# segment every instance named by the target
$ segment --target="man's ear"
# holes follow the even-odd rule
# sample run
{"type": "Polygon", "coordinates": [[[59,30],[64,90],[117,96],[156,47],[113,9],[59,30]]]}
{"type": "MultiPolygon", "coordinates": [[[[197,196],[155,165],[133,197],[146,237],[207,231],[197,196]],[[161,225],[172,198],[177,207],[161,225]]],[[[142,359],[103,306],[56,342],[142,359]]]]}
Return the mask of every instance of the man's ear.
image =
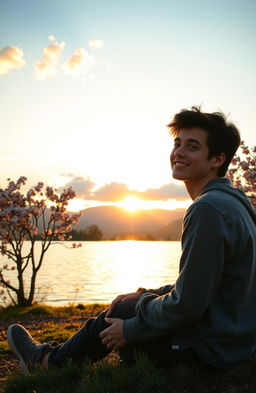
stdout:
{"type": "Polygon", "coordinates": [[[226,157],[225,153],[219,153],[219,154],[213,157],[213,166],[214,168],[218,168],[222,166],[221,165],[225,162],[226,158],[226,157]]]}

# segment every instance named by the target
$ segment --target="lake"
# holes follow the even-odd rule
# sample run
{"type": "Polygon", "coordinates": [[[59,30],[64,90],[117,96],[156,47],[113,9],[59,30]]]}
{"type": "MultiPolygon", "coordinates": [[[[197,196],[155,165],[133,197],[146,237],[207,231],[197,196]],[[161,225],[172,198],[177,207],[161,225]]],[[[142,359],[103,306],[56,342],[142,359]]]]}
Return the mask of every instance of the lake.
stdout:
{"type": "MultiPolygon", "coordinates": [[[[75,249],[65,248],[71,245],[70,241],[62,244],[51,245],[45,256],[42,267],[37,276],[37,287],[39,291],[36,300],[52,305],[66,305],[70,303],[108,303],[119,294],[134,291],[139,287],[154,288],[174,282],[178,273],[178,267],[181,250],[181,242],[161,241],[103,241],[99,242],[82,242],[82,247],[75,249]]],[[[16,275],[16,271],[10,271],[9,278],[13,281],[16,275]]],[[[40,242],[37,242],[36,247],[40,248],[40,242]]],[[[5,258],[1,256],[1,261],[5,258]]]]}

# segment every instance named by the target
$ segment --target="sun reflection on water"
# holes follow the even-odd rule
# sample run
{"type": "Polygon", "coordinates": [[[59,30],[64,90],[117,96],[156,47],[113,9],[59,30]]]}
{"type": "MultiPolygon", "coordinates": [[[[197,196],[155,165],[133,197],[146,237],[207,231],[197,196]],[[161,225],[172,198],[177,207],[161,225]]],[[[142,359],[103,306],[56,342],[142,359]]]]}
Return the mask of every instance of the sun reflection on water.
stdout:
{"type": "Polygon", "coordinates": [[[120,247],[117,247],[114,255],[112,267],[113,271],[113,277],[119,290],[123,293],[136,290],[141,284],[144,280],[144,276],[148,274],[154,270],[153,261],[149,254],[152,252],[149,242],[145,242],[144,241],[142,245],[141,242],[131,240],[127,240],[129,241],[120,242],[120,247]]]}
{"type": "MultiPolygon", "coordinates": [[[[45,297],[44,302],[54,305],[66,305],[74,301],[78,303],[110,303],[118,294],[136,291],[137,287],[155,288],[175,281],[178,273],[178,265],[180,254],[180,242],[164,242],[126,240],[128,241],[82,242],[82,247],[78,249],[68,249],[60,245],[56,245],[49,248],[37,280],[37,287],[41,289],[41,295],[45,297]]],[[[16,272],[12,270],[10,279],[15,280],[16,272]]],[[[40,244],[38,242],[37,247],[39,251],[40,244]]],[[[30,281],[27,276],[27,284],[30,281]]]]}

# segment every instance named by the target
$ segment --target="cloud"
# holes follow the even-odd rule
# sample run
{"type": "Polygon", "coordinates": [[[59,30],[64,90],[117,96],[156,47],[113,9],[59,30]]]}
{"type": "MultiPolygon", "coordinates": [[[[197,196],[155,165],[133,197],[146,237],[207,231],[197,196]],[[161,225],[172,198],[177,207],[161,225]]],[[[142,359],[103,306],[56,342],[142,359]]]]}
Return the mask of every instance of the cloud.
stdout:
{"type": "Polygon", "coordinates": [[[45,79],[57,73],[58,72],[57,65],[59,58],[65,47],[65,42],[62,42],[58,43],[55,38],[54,36],[49,36],[48,39],[50,43],[49,45],[44,48],[43,49],[43,53],[42,58],[38,61],[34,63],[35,73],[36,78],[39,79],[45,79]]]}
{"type": "Polygon", "coordinates": [[[122,183],[114,182],[106,184],[96,189],[95,184],[90,178],[74,177],[71,181],[66,184],[65,187],[71,186],[76,193],[77,197],[87,200],[94,200],[102,202],[118,202],[128,197],[136,197],[140,199],[146,200],[157,201],[166,201],[170,199],[184,200],[188,199],[188,195],[184,186],[172,183],[163,185],[161,187],[148,189],[144,191],[130,190],[126,184],[122,183]]]}
{"type": "Polygon", "coordinates": [[[92,191],[95,185],[95,183],[88,177],[89,178],[85,178],[78,176],[76,177],[75,177],[70,181],[63,187],[61,187],[61,191],[64,188],[71,187],[75,192],[77,197],[79,198],[92,200],[93,199],[92,197],[93,193],[92,191]]]}
{"type": "Polygon", "coordinates": [[[56,41],[56,40],[55,36],[51,35],[50,36],[49,34],[48,39],[51,43],[51,41],[56,41]]]}
{"type": "Polygon", "coordinates": [[[99,49],[103,47],[104,45],[104,41],[100,39],[93,39],[95,40],[90,40],[89,43],[89,48],[94,48],[99,49]]]}
{"type": "Polygon", "coordinates": [[[140,197],[145,200],[162,200],[175,199],[184,200],[188,198],[188,195],[184,186],[185,185],[179,185],[174,183],[170,183],[164,185],[159,188],[151,189],[149,189],[140,193],[140,197]]]}
{"type": "Polygon", "coordinates": [[[66,73],[76,77],[89,72],[90,68],[94,66],[96,64],[96,60],[94,56],[93,55],[88,53],[84,48],[77,48],[72,56],[64,63],[63,68],[64,73],[66,73]]]}
{"type": "Polygon", "coordinates": [[[128,196],[130,196],[130,191],[127,186],[128,185],[121,183],[113,182],[109,184],[107,184],[98,189],[94,191],[93,196],[95,200],[102,201],[116,202],[124,199],[128,196]]]}
{"type": "Polygon", "coordinates": [[[112,182],[101,187],[93,192],[93,199],[101,201],[106,201],[115,202],[120,201],[128,197],[134,197],[145,200],[158,201],[165,201],[171,199],[175,199],[184,200],[188,198],[188,195],[183,185],[180,185],[172,183],[164,185],[159,188],[152,189],[148,189],[144,191],[130,190],[127,185],[122,183],[112,182]]]}
{"type": "Polygon", "coordinates": [[[26,62],[23,58],[23,51],[19,48],[15,46],[6,46],[0,50],[0,75],[3,75],[8,73],[11,69],[16,68],[20,68],[24,66],[26,62]]]}
{"type": "MultiPolygon", "coordinates": [[[[48,38],[49,44],[43,48],[43,53],[41,59],[35,62],[34,63],[35,77],[42,80],[52,76],[61,71],[72,76],[77,77],[88,74],[97,63],[95,56],[87,51],[83,48],[77,48],[71,56],[64,63],[61,68],[59,64],[59,59],[65,48],[65,42],[57,42],[55,36],[49,34],[48,38]]],[[[15,46],[6,46],[0,50],[0,75],[6,74],[14,68],[22,68],[26,63],[23,52],[21,49],[15,46]]],[[[101,49],[104,45],[104,41],[100,39],[89,40],[89,48],[96,49],[94,48],[101,49]]]]}

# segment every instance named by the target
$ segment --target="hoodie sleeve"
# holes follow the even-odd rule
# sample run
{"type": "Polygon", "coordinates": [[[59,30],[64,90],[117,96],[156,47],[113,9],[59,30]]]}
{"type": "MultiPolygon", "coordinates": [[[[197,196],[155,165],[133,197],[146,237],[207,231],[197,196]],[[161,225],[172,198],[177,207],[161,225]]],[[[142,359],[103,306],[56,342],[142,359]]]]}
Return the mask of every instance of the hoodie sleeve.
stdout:
{"type": "Polygon", "coordinates": [[[144,292],[143,293],[143,294],[148,293],[160,295],[160,296],[169,293],[174,287],[174,285],[169,284],[160,287],[156,289],[149,289],[141,288],[141,287],[137,289],[137,292],[140,291],[144,292]]]}
{"type": "Polygon", "coordinates": [[[203,314],[209,305],[220,282],[224,266],[225,251],[227,243],[227,237],[225,233],[226,227],[223,216],[216,210],[212,207],[205,203],[195,203],[193,207],[189,210],[184,220],[184,229],[182,239],[182,254],[180,262],[180,273],[175,286],[170,292],[160,296],[156,294],[146,293],[140,298],[137,304],[135,317],[124,321],[124,333],[127,341],[131,343],[162,335],[169,334],[179,329],[187,327],[200,319],[203,314]]]}

